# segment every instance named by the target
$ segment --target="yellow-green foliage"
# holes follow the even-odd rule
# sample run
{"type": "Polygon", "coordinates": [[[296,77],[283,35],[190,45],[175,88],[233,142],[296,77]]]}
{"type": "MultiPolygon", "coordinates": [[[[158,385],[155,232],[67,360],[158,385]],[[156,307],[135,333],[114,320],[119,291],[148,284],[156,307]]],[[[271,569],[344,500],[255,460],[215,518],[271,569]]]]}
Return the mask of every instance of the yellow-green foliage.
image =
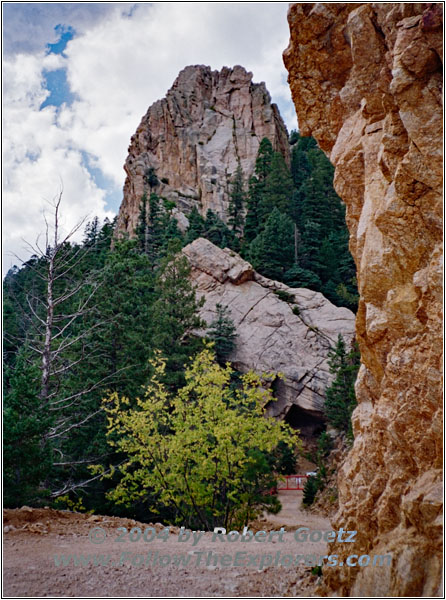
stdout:
{"type": "Polygon", "coordinates": [[[77,499],[77,502],[70,499],[69,495],[65,495],[63,496],[59,496],[55,501],[55,507],[64,509],[65,508],[74,512],[86,512],[89,514],[93,514],[94,510],[88,511],[83,504],[82,498],[77,499]]]}
{"type": "Polygon", "coordinates": [[[126,462],[119,467],[122,477],[117,487],[109,492],[110,499],[127,505],[150,494],[156,497],[159,505],[172,508],[177,516],[177,521],[209,528],[215,525],[239,525],[254,517],[269,504],[276,511],[279,506],[277,500],[261,493],[274,485],[269,459],[280,441],[293,448],[300,444],[297,435],[285,424],[264,416],[264,405],[272,399],[272,392],[262,386],[262,379],[252,371],[243,375],[239,387],[231,385],[231,366],[220,367],[210,347],[205,347],[186,371],[186,385],[173,397],[161,382],[166,362],[159,354],[153,362],[154,374],[143,396],[131,404],[129,399],[111,395],[105,402],[105,409],[108,414],[108,439],[110,444],[126,457],[126,462]]]}

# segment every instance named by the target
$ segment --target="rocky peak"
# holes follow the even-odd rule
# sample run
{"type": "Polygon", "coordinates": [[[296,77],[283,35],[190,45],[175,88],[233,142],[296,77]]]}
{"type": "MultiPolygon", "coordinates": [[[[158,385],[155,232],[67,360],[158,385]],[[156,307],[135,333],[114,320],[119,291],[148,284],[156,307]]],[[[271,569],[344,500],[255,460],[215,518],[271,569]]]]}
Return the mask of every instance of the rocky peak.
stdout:
{"type": "Polygon", "coordinates": [[[195,205],[203,217],[210,208],[226,221],[229,198],[229,182],[240,162],[246,181],[252,175],[260,142],[265,137],[269,138],[275,150],[280,151],[289,162],[288,134],[276,105],[272,103],[264,83],[252,83],[252,74],[240,66],[214,71],[208,66],[196,65],[183,68],[165,98],[154,103],[147,111],[131,140],[128,156],[124,167],[127,175],[124,187],[124,196],[118,218],[118,231],[132,234],[138,220],[140,203],[143,193],[152,191],[176,203],[176,213],[180,226],[188,224],[185,217],[195,205]],[[150,185],[150,173],[155,174],[157,179],[150,185]]]}
{"type": "Polygon", "coordinates": [[[294,424],[301,428],[299,417],[312,417],[314,424],[321,424],[326,387],[331,383],[333,376],[329,371],[328,352],[336,343],[338,335],[342,334],[347,344],[354,337],[354,314],[348,309],[334,306],[320,293],[301,288],[291,288],[282,283],[265,278],[252,269],[251,264],[229,249],[221,249],[205,239],[199,238],[181,250],[187,258],[191,267],[191,278],[196,287],[197,297],[204,296],[205,302],[199,314],[208,325],[216,318],[216,304],[227,306],[237,331],[236,347],[229,359],[239,371],[245,372],[252,369],[259,373],[283,373],[285,379],[276,381],[276,393],[278,400],[269,407],[270,415],[286,418],[292,407],[294,413],[298,415],[294,424]]]}

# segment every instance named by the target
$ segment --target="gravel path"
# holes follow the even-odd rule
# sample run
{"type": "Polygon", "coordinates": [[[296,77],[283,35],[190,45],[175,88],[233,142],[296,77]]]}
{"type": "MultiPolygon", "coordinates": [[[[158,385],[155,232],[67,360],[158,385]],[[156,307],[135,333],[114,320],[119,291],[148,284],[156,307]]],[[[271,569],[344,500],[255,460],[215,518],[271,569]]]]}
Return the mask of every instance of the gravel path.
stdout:
{"type": "MultiPolygon", "coordinates": [[[[4,511],[4,596],[41,597],[107,597],[111,596],[132,597],[177,597],[304,596],[311,596],[318,577],[311,574],[311,568],[302,564],[286,566],[298,555],[326,555],[327,545],[323,542],[299,542],[294,539],[294,531],[301,526],[324,531],[331,530],[330,522],[324,517],[303,512],[300,508],[302,492],[279,492],[283,508],[279,515],[267,515],[267,520],[257,521],[253,526],[253,533],[262,528],[269,532],[284,527],[286,532],[261,542],[225,541],[213,540],[211,533],[203,534],[194,547],[191,540],[180,542],[178,529],[174,529],[165,541],[156,538],[150,542],[140,541],[130,542],[127,534],[124,543],[114,541],[122,533],[116,531],[119,526],[129,530],[138,526],[143,530],[149,526],[131,520],[112,517],[92,516],[48,509],[20,509],[4,511]],[[100,527],[107,537],[102,544],[93,544],[88,535],[94,527],[100,527]],[[90,564],[75,566],[71,557],[69,565],[60,564],[69,554],[84,555],[90,564]],[[92,565],[94,555],[102,554],[107,564],[92,565]],[[223,554],[231,557],[231,565],[226,567],[221,564],[223,554]],[[233,565],[237,552],[247,553],[239,555],[238,564],[233,565]]],[[[156,524],[157,533],[162,532],[162,526],[156,524]]]]}

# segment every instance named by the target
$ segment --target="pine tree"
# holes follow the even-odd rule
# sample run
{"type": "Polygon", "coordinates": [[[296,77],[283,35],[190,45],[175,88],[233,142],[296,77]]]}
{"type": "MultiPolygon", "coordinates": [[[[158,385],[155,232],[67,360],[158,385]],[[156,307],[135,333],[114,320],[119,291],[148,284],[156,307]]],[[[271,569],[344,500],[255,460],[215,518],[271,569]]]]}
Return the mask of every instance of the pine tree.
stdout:
{"type": "Polygon", "coordinates": [[[184,382],[184,366],[200,346],[201,342],[192,335],[193,330],[202,327],[205,323],[198,317],[198,308],[203,305],[204,299],[197,301],[194,288],[189,278],[190,274],[190,267],[186,257],[178,253],[179,247],[171,244],[168,255],[162,262],[156,281],[156,287],[157,299],[153,306],[152,316],[153,330],[153,347],[168,357],[164,382],[172,389],[175,389],[184,382]]]}
{"type": "Polygon", "coordinates": [[[347,351],[344,339],[339,335],[335,348],[331,350],[329,362],[330,372],[335,375],[334,382],[326,389],[326,397],[324,405],[324,412],[328,421],[338,430],[346,431],[351,438],[352,436],[351,414],[357,403],[356,399],[354,386],[359,368],[359,353],[356,344],[353,344],[351,350],[347,351]]]}
{"type": "Polygon", "coordinates": [[[297,282],[313,281],[307,285],[313,289],[320,291],[333,302],[356,309],[355,269],[348,247],[348,234],[345,223],[345,208],[333,187],[333,168],[323,152],[318,148],[314,139],[294,134],[294,143],[291,154],[291,170],[295,187],[293,194],[290,215],[297,225],[300,235],[298,266],[301,271],[289,274],[289,282],[293,279],[297,282]],[[307,276],[312,273],[312,278],[307,276]]]}
{"type": "Polygon", "coordinates": [[[235,340],[237,336],[236,329],[232,320],[229,315],[229,310],[227,306],[223,306],[220,304],[216,304],[216,309],[217,313],[216,317],[211,324],[207,334],[210,340],[214,342],[214,349],[218,360],[221,365],[227,358],[235,348],[235,340]]]}
{"type": "Polygon", "coordinates": [[[303,198],[302,186],[311,173],[311,168],[304,142],[307,138],[303,138],[296,132],[297,136],[297,140],[291,151],[291,174],[295,188],[292,197],[291,204],[290,215],[296,223],[301,223],[301,214],[303,198]]]}
{"type": "Polygon", "coordinates": [[[110,250],[114,231],[117,219],[116,217],[111,221],[106,217],[101,228],[99,232],[96,246],[101,254],[103,259],[101,264],[103,264],[105,258],[110,250]]]}
{"type": "Polygon", "coordinates": [[[188,244],[192,242],[196,239],[204,236],[205,232],[205,220],[199,213],[195,205],[192,210],[188,216],[189,224],[186,234],[185,242],[188,244]]]}
{"type": "Polygon", "coordinates": [[[292,146],[296,144],[299,141],[300,137],[300,133],[296,130],[292,129],[289,136],[289,142],[290,146],[292,146]]]}
{"type": "MultiPolygon", "coordinates": [[[[5,365],[13,366],[19,349],[32,333],[34,326],[34,317],[28,306],[28,299],[32,296],[36,298],[44,297],[45,291],[45,272],[46,262],[44,258],[33,255],[20,269],[15,266],[9,270],[3,282],[3,293],[4,297],[3,318],[4,344],[3,348],[5,365]]],[[[7,386],[7,370],[5,376],[5,386],[7,386]]]]}
{"type": "Polygon", "coordinates": [[[257,236],[255,240],[251,243],[249,251],[249,258],[255,269],[267,277],[273,279],[282,280],[285,272],[289,270],[293,264],[294,260],[294,254],[293,223],[287,215],[280,213],[278,209],[274,208],[273,212],[266,221],[264,231],[257,236]]]}
{"type": "Polygon", "coordinates": [[[169,220],[169,215],[161,208],[160,199],[155,193],[151,193],[149,201],[145,192],[141,199],[140,210],[138,222],[135,232],[140,251],[149,257],[152,271],[156,270],[158,266],[162,250],[167,223],[169,220]]]}
{"type": "Polygon", "coordinates": [[[283,280],[289,287],[298,288],[305,288],[317,291],[321,290],[322,283],[317,274],[301,267],[295,264],[284,274],[283,280]]]}
{"type": "Polygon", "coordinates": [[[147,239],[145,251],[152,263],[152,268],[154,269],[158,266],[160,254],[163,242],[163,230],[164,232],[162,214],[160,204],[160,199],[156,194],[152,193],[149,200],[150,215],[150,219],[147,230],[147,239]]]}
{"type": "Polygon", "coordinates": [[[247,199],[247,212],[245,220],[244,233],[245,248],[260,232],[260,213],[259,206],[261,198],[259,182],[256,177],[251,177],[249,183],[249,191],[247,199]]]}
{"type": "Polygon", "coordinates": [[[306,481],[304,486],[303,495],[303,499],[302,501],[304,506],[308,506],[312,504],[319,489],[319,484],[317,476],[309,476],[306,481]]]}
{"type": "Polygon", "coordinates": [[[285,214],[290,214],[293,194],[293,182],[288,168],[282,155],[274,151],[271,142],[265,137],[261,142],[256,161],[255,176],[250,179],[247,201],[247,211],[244,230],[244,238],[245,246],[255,238],[263,229],[267,220],[274,208],[285,214]]]}
{"type": "Polygon", "coordinates": [[[268,174],[261,192],[260,213],[261,220],[265,221],[271,213],[274,208],[285,214],[289,213],[291,209],[291,203],[293,192],[293,182],[288,168],[282,155],[275,151],[272,156],[268,174]]]}
{"type": "Polygon", "coordinates": [[[150,256],[140,253],[138,240],[117,240],[113,250],[109,253],[104,268],[97,276],[100,283],[95,311],[91,316],[92,324],[100,318],[104,323],[100,332],[92,331],[88,341],[90,347],[97,347],[102,357],[100,363],[94,365],[94,370],[113,380],[113,388],[123,393],[137,390],[148,375],[148,360],[151,350],[151,306],[155,300],[155,280],[150,256]]]}
{"type": "Polygon", "coordinates": [[[174,240],[182,246],[184,245],[184,240],[183,235],[180,230],[176,219],[168,213],[166,213],[163,218],[162,223],[162,241],[159,258],[163,258],[167,255],[169,246],[174,240]]]}
{"type": "Polygon", "coordinates": [[[29,361],[33,354],[24,345],[18,353],[15,367],[7,369],[7,377],[9,384],[4,397],[4,443],[3,448],[4,470],[4,500],[6,506],[19,506],[25,503],[35,504],[50,494],[44,483],[50,473],[53,459],[51,444],[47,438],[47,433],[54,422],[53,413],[41,410],[39,392],[39,378],[40,372],[38,366],[29,361]]]}
{"type": "Polygon", "coordinates": [[[243,228],[243,215],[245,200],[245,195],[243,181],[243,172],[239,161],[233,180],[231,183],[231,188],[228,212],[229,216],[228,222],[233,232],[236,234],[241,232],[243,228]]]}
{"type": "Polygon", "coordinates": [[[209,209],[206,214],[205,228],[204,229],[203,236],[214,244],[221,248],[229,247],[233,249],[236,239],[233,233],[218,216],[216,213],[209,209]]]}
{"type": "Polygon", "coordinates": [[[311,169],[307,154],[304,150],[302,150],[301,146],[302,145],[298,144],[293,147],[291,154],[291,174],[296,189],[298,190],[308,176],[310,175],[311,169]]]}
{"type": "Polygon", "coordinates": [[[135,234],[138,241],[140,251],[147,254],[148,250],[148,226],[149,228],[147,210],[148,201],[146,192],[145,191],[141,199],[138,221],[137,225],[135,229],[135,234]]]}
{"type": "MultiPolygon", "coordinates": [[[[22,268],[24,286],[19,285],[14,300],[14,309],[27,316],[18,331],[17,352],[10,362],[5,394],[8,408],[8,436],[16,440],[17,451],[11,455],[11,462],[22,460],[24,472],[28,470],[29,460],[41,460],[42,464],[50,462],[51,467],[42,480],[52,496],[57,495],[59,490],[76,485],[76,461],[72,461],[71,451],[77,433],[90,428],[90,434],[97,431],[97,419],[102,411],[98,406],[98,396],[110,381],[99,373],[103,357],[98,346],[91,343],[93,331],[98,338],[104,331],[104,322],[97,312],[99,285],[97,270],[103,258],[107,236],[101,233],[97,219],[88,225],[84,245],[72,244],[69,239],[80,228],[81,222],[63,237],[60,226],[62,192],[53,203],[52,232],[47,221],[45,251],[36,244],[36,249],[41,254],[22,268]],[[40,450],[49,450],[49,458],[44,458],[40,450]],[[20,435],[26,436],[29,432],[29,439],[18,442],[20,435]],[[21,416],[17,418],[20,402],[22,406],[21,416]],[[63,463],[67,469],[58,470],[63,463]]],[[[83,458],[88,460],[88,447],[79,445],[77,452],[84,452],[83,458]]],[[[34,476],[29,475],[30,486],[36,486],[34,476]]],[[[7,484],[13,486],[13,479],[7,484]]]]}
{"type": "Polygon", "coordinates": [[[154,167],[149,167],[145,170],[144,177],[144,182],[149,186],[151,190],[156,187],[159,186],[159,181],[154,167]]]}
{"type": "Polygon", "coordinates": [[[99,226],[99,221],[98,217],[94,217],[92,221],[87,223],[84,233],[84,238],[83,243],[84,247],[95,247],[98,242],[100,227],[99,226]]]}
{"type": "MultiPolygon", "coordinates": [[[[83,416],[93,415],[82,427],[71,430],[68,436],[62,439],[59,448],[64,455],[57,454],[53,477],[58,479],[59,487],[55,489],[63,494],[92,479],[88,466],[92,461],[109,460],[106,456],[110,452],[105,439],[106,423],[103,411],[98,411],[105,389],[116,391],[124,395],[136,394],[149,376],[149,360],[152,349],[151,307],[155,299],[153,275],[149,256],[139,253],[138,240],[116,240],[113,251],[109,252],[104,266],[95,276],[98,286],[94,310],[85,317],[82,326],[89,332],[85,337],[85,346],[93,358],[76,366],[63,382],[64,390],[85,390],[82,412],[77,416],[80,422],[83,416]]],[[[88,484],[87,488],[90,507],[104,510],[103,484],[97,481],[88,484]]],[[[81,350],[74,347],[76,355],[81,350]]]]}
{"type": "Polygon", "coordinates": [[[272,145],[269,139],[265,137],[261,140],[256,160],[255,169],[256,176],[258,180],[261,184],[264,183],[271,170],[274,152],[272,145]]]}

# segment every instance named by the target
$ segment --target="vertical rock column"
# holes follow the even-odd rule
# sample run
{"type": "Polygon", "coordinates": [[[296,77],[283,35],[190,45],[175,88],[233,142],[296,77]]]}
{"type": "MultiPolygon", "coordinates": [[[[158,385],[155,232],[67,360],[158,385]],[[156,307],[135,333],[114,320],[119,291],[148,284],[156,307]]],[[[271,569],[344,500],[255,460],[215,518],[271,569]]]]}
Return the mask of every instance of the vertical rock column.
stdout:
{"type": "Polygon", "coordinates": [[[264,83],[252,83],[252,73],[239,66],[214,71],[203,65],[190,65],[181,71],[165,97],[151,105],[130,141],[129,152],[124,168],[127,174],[124,189],[124,195],[117,221],[117,233],[133,235],[139,218],[141,198],[146,191],[148,198],[152,191],[176,204],[175,215],[180,224],[186,226],[185,216],[195,207],[204,217],[209,208],[226,221],[228,213],[230,182],[240,164],[247,182],[254,171],[257,154],[261,140],[267,136],[275,150],[282,153],[286,161],[290,162],[288,133],[277,106],[273,103],[264,83]],[[152,186],[148,184],[147,177],[151,174],[156,176],[152,186]]]}
{"type": "Polygon", "coordinates": [[[442,108],[441,104],[442,68],[442,8],[440,4],[404,3],[366,3],[312,4],[291,4],[288,17],[292,39],[284,57],[302,135],[314,135],[335,166],[335,188],[346,204],[351,250],[357,265],[360,300],[356,328],[362,359],[356,390],[359,404],[353,415],[355,443],[339,474],[340,509],[333,525],[358,532],[355,544],[333,544],[329,550],[344,560],[350,554],[384,555],[392,554],[391,566],[324,568],[324,593],[364,596],[406,596],[439,595],[441,578],[442,500],[441,476],[442,440],[442,319],[442,244],[442,108]]]}

